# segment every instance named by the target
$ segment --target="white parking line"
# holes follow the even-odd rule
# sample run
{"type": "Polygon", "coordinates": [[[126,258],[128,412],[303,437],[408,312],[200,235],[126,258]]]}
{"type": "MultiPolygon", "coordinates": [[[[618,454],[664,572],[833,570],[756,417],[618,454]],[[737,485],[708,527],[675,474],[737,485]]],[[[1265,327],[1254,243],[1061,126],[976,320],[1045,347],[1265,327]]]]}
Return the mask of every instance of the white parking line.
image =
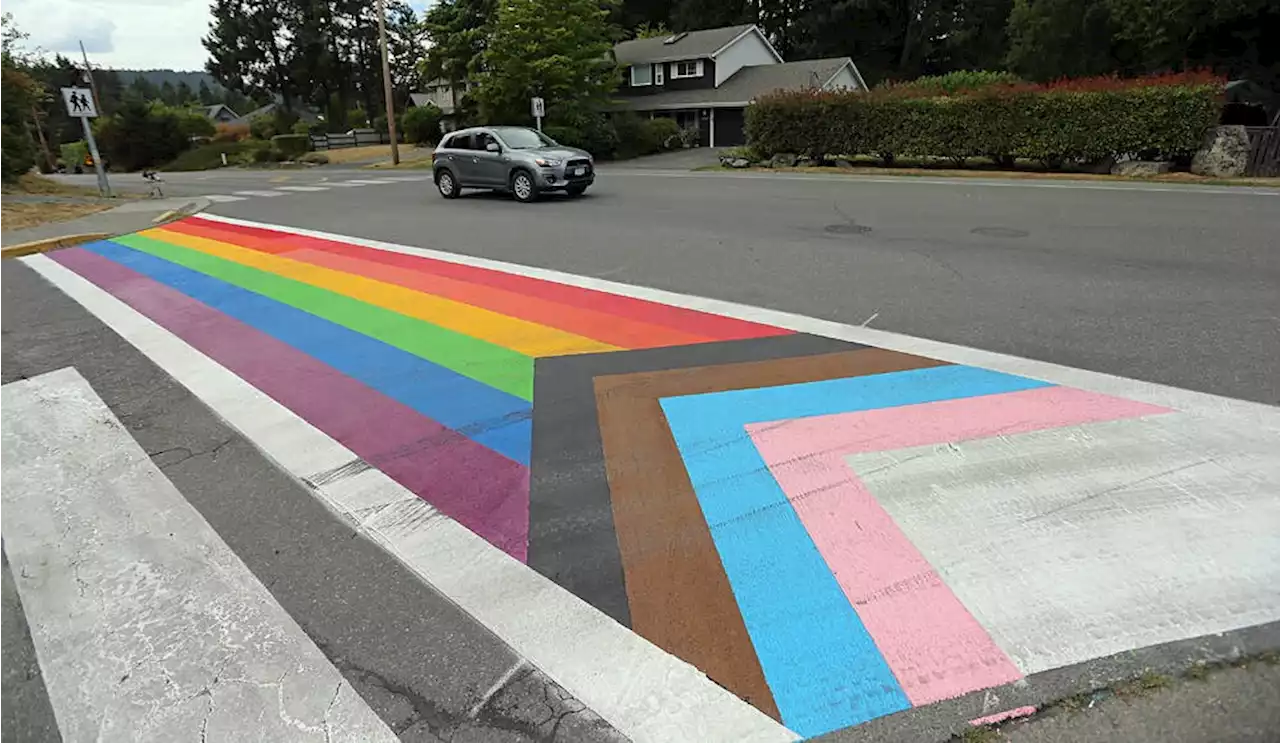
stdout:
{"type": "Polygon", "coordinates": [[[280,190],[296,192],[320,192],[330,190],[326,187],[310,186],[279,186],[278,189],[280,190]]]}
{"type": "Polygon", "coordinates": [[[241,201],[246,200],[245,197],[219,194],[210,194],[203,197],[214,203],[224,203],[241,201]]]}
{"type": "Polygon", "coordinates": [[[380,185],[392,182],[384,179],[383,179],[358,179],[356,180],[352,180],[345,182],[354,185],[380,185]]]}
{"type": "Polygon", "coordinates": [[[259,197],[275,197],[288,195],[287,192],[276,190],[247,190],[245,191],[235,191],[234,194],[242,196],[259,197]]]}
{"type": "Polygon", "coordinates": [[[394,735],[290,616],[160,470],[73,367],[3,386],[4,540],[62,740],[324,740],[396,741],[394,735]]]}
{"type": "Polygon", "coordinates": [[[347,188],[360,187],[368,184],[363,181],[336,181],[334,182],[325,182],[325,185],[329,187],[336,187],[347,188]]]}

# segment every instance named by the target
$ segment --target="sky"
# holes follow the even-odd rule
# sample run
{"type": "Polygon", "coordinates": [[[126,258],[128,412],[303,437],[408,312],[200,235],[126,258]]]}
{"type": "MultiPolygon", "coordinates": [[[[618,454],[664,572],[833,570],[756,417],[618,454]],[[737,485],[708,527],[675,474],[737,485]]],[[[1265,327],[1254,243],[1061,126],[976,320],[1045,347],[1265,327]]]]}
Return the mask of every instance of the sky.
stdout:
{"type": "MultiPolygon", "coordinates": [[[[203,70],[207,56],[200,39],[208,33],[211,0],[5,0],[2,10],[12,13],[16,27],[31,35],[26,44],[29,49],[40,48],[47,52],[79,57],[79,42],[83,41],[93,65],[121,69],[152,69],[203,70]]],[[[420,11],[428,4],[427,0],[411,0],[410,4],[420,11]]]]}

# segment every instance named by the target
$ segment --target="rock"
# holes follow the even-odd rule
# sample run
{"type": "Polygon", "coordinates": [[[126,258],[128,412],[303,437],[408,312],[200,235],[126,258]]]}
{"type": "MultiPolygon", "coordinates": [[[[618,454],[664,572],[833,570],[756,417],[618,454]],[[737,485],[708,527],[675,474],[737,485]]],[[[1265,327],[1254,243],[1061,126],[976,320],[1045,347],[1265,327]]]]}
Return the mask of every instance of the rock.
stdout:
{"type": "Polygon", "coordinates": [[[797,155],[786,153],[776,153],[771,160],[772,167],[794,167],[799,159],[797,155]]]}
{"type": "Polygon", "coordinates": [[[1245,174],[1249,160],[1251,149],[1247,129],[1242,125],[1227,125],[1214,128],[1206,136],[1201,147],[1192,160],[1191,171],[1198,175],[1217,177],[1237,177],[1245,174]]]}
{"type": "Polygon", "coordinates": [[[744,158],[738,157],[736,158],[732,158],[729,163],[729,167],[736,168],[746,168],[750,166],[750,161],[744,158]]]}
{"type": "Polygon", "coordinates": [[[839,159],[839,158],[834,161],[834,166],[841,169],[852,169],[856,167],[851,161],[844,159],[839,159]]]}
{"type": "Polygon", "coordinates": [[[1165,161],[1145,161],[1134,160],[1117,163],[1110,170],[1112,175],[1134,177],[1146,177],[1170,172],[1174,163],[1165,161]]]}
{"type": "Polygon", "coordinates": [[[817,165],[817,161],[809,158],[800,158],[795,162],[794,167],[813,167],[817,165]]]}
{"type": "Polygon", "coordinates": [[[1084,172],[1094,174],[1106,174],[1113,173],[1119,163],[1116,158],[1109,156],[1085,163],[1080,169],[1084,172]]]}

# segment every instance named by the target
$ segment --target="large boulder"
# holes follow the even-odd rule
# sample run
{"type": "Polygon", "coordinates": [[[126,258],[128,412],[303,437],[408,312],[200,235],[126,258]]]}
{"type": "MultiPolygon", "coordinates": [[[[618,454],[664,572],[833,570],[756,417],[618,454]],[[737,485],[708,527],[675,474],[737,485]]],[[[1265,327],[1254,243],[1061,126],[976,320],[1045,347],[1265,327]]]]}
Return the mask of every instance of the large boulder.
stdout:
{"type": "Polygon", "coordinates": [[[776,153],[771,159],[771,163],[772,167],[794,167],[799,159],[797,155],[789,153],[776,153]]]}
{"type": "Polygon", "coordinates": [[[1192,159],[1191,170],[1195,174],[1214,177],[1237,177],[1245,174],[1248,165],[1251,149],[1246,127],[1238,125],[1227,125],[1214,128],[1206,136],[1201,148],[1192,159]]]}
{"type": "Polygon", "coordinates": [[[1119,176],[1138,177],[1147,177],[1167,173],[1172,169],[1173,163],[1165,161],[1151,161],[1131,160],[1117,163],[1110,170],[1111,174],[1119,176]]]}

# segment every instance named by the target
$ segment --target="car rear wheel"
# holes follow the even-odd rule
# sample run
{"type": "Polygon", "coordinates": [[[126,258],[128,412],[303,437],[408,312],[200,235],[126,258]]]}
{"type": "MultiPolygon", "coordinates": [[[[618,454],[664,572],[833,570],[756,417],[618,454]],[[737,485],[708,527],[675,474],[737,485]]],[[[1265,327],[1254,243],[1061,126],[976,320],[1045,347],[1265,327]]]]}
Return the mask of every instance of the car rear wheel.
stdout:
{"type": "Polygon", "coordinates": [[[574,185],[566,188],[566,193],[571,197],[577,197],[582,195],[586,191],[587,187],[586,185],[574,185]]]}
{"type": "Polygon", "coordinates": [[[437,176],[436,180],[438,189],[441,195],[447,199],[453,199],[458,197],[460,191],[457,182],[450,170],[441,170],[437,176]]]}
{"type": "Polygon", "coordinates": [[[531,174],[523,170],[518,170],[511,176],[510,189],[513,196],[516,200],[522,203],[528,203],[537,199],[538,195],[537,187],[531,174]]]}

